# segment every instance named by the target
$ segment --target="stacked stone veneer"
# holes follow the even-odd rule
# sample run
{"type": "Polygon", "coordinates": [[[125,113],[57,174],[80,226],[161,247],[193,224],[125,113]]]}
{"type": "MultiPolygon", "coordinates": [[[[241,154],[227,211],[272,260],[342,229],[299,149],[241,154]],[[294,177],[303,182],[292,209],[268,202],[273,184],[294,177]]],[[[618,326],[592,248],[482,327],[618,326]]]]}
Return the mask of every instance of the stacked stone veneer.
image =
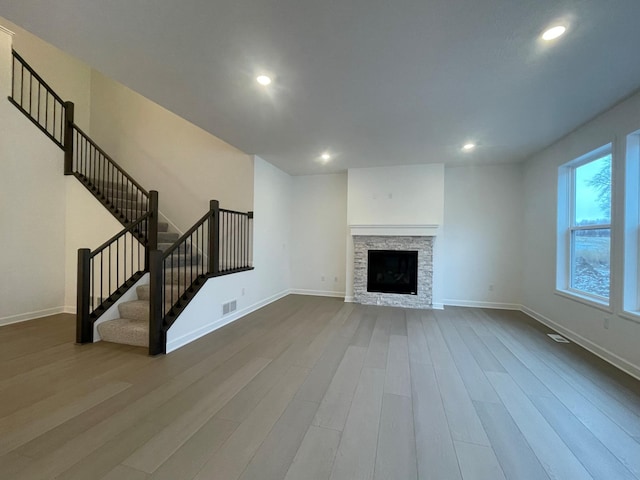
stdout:
{"type": "Polygon", "coordinates": [[[381,305],[412,308],[432,308],[433,248],[434,236],[354,236],[354,299],[356,303],[375,305],[381,305]],[[418,251],[418,286],[417,295],[380,293],[376,292],[367,292],[367,267],[369,250],[389,250],[418,251]]]}

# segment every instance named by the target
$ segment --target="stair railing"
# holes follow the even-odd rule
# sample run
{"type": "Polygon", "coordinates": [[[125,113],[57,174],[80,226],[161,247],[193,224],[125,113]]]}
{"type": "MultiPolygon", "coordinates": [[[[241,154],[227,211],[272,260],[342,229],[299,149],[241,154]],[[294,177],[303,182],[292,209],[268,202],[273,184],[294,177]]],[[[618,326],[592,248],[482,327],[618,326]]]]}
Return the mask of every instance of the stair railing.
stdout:
{"type": "Polygon", "coordinates": [[[170,247],[164,251],[155,250],[150,253],[150,306],[149,351],[151,355],[166,353],[166,334],[177,318],[209,277],[225,275],[253,269],[252,262],[253,228],[253,212],[242,212],[220,209],[218,200],[212,200],[208,212],[170,247]]]}
{"type": "Polygon", "coordinates": [[[149,270],[150,240],[154,226],[157,230],[157,192],[151,190],[150,195],[151,207],[149,211],[94,250],[83,248],[78,250],[77,291],[77,306],[76,339],[77,343],[93,343],[93,324],[149,270]]]}
{"type": "Polygon", "coordinates": [[[64,150],[64,175],[73,175],[96,197],[125,228],[91,253],[90,249],[78,249],[77,343],[93,342],[93,323],[129,289],[149,268],[151,251],[157,249],[158,227],[158,194],[154,191],[148,192],[108,155],[84,132],[74,122],[74,103],[63,100],[35,71],[14,49],[12,55],[12,86],[9,100],[58,146],[64,150]]]}
{"type": "Polygon", "coordinates": [[[9,100],[55,143],[64,150],[65,129],[67,122],[65,102],[53,90],[26,62],[17,52],[13,51],[12,68],[12,88],[9,100]]]}
{"type": "Polygon", "coordinates": [[[74,104],[63,100],[14,49],[12,65],[12,87],[10,101],[65,152],[64,169],[65,175],[74,175],[125,227],[149,211],[149,193],[128,174],[85,133],[74,122],[74,104]]]}

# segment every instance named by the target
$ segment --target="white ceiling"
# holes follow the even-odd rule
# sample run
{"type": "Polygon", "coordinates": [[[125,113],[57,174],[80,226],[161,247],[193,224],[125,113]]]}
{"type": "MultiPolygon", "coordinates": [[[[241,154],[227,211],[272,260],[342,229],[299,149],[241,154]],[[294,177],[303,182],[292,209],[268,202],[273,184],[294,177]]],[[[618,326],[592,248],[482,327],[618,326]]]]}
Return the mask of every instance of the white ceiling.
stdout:
{"type": "Polygon", "coordinates": [[[115,0],[96,2],[81,0],[0,0],[0,14],[249,154],[256,154],[292,174],[335,172],[351,167],[425,163],[497,163],[523,160],[636,90],[640,85],[638,0],[228,0],[115,0]],[[542,45],[538,38],[543,29],[559,21],[569,25],[568,35],[553,44],[542,45]],[[275,82],[266,91],[255,83],[255,76],[265,71],[272,73],[275,82]],[[481,144],[472,154],[461,153],[460,146],[470,139],[481,144]],[[323,150],[334,152],[336,158],[324,166],[317,159],[323,150]]]}

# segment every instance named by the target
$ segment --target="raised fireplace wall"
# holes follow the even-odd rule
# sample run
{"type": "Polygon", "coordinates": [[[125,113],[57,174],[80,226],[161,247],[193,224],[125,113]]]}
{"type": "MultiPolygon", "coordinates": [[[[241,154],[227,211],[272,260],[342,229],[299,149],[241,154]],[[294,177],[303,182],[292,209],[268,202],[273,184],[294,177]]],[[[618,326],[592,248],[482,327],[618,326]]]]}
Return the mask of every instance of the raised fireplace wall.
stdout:
{"type": "Polygon", "coordinates": [[[377,236],[353,235],[354,247],[354,299],[356,303],[375,305],[381,305],[412,308],[432,308],[433,252],[434,236],[377,236]],[[369,250],[389,250],[418,251],[418,286],[417,295],[380,293],[376,292],[367,292],[367,266],[369,250]]]}

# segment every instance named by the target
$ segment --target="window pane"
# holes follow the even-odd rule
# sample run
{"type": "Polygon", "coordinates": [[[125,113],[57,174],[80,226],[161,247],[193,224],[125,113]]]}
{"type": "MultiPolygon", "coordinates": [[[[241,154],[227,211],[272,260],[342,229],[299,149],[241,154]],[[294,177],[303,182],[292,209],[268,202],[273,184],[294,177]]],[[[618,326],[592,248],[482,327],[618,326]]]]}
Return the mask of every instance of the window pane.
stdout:
{"type": "Polygon", "coordinates": [[[609,224],[611,215],[611,154],[578,167],[575,171],[575,225],[609,224]]]}
{"type": "Polygon", "coordinates": [[[610,229],[594,229],[573,231],[572,242],[572,269],[571,288],[584,292],[608,298],[610,285],[610,229]]]}

